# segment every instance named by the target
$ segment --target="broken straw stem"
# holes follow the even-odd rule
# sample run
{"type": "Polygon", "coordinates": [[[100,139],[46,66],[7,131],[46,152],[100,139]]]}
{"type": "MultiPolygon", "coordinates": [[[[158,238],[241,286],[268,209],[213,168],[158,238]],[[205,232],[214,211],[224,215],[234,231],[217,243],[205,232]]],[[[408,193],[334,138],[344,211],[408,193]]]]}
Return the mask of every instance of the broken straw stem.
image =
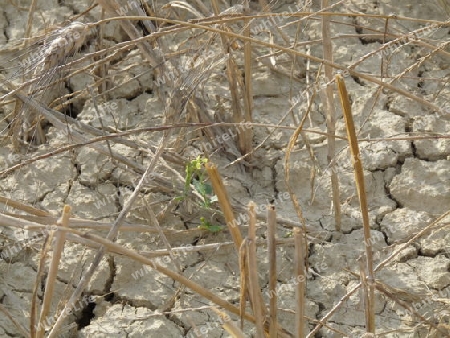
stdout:
{"type": "Polygon", "coordinates": [[[375,333],[375,310],[374,287],[373,257],[372,252],[370,226],[367,199],[365,188],[364,173],[357,140],[354,123],[351,110],[351,106],[343,77],[341,74],[337,74],[335,77],[338,88],[339,94],[344,116],[349,144],[354,168],[356,186],[358,194],[363,223],[364,237],[365,242],[366,260],[368,291],[368,303],[366,307],[368,313],[366,313],[366,330],[370,333],[375,333]]]}

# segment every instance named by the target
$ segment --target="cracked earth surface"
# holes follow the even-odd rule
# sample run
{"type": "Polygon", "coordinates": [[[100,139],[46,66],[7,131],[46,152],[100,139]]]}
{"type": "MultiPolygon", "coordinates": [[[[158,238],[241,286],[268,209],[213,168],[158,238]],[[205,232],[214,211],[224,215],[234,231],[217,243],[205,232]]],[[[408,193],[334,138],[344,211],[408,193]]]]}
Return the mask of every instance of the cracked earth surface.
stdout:
{"type": "MultiPolygon", "coordinates": [[[[360,138],[367,140],[360,143],[369,208],[375,266],[442,214],[450,209],[450,139],[371,141],[412,132],[450,133],[450,118],[434,113],[395,93],[381,93],[369,115],[376,85],[363,80],[345,77],[360,138]]],[[[196,328],[204,328],[204,337],[227,337],[216,316],[206,308],[209,302],[187,288],[179,292],[180,285],[169,278],[126,257],[111,255],[103,260],[84,293],[92,301],[78,302],[61,337],[197,337],[196,328]]],[[[316,230],[309,247],[306,316],[319,320],[348,292],[359,283],[357,258],[364,253],[363,229],[347,141],[336,139],[337,156],[335,160],[339,176],[342,207],[342,232],[335,232],[326,139],[322,133],[308,133],[309,146],[314,154],[314,162],[303,140],[299,139],[291,156],[291,187],[297,194],[308,226],[316,230]]],[[[73,216],[110,223],[114,221],[139,178],[137,173],[120,166],[108,156],[85,146],[75,151],[37,161],[1,179],[0,195],[49,211],[57,217],[64,204],[72,205],[73,216]]],[[[179,272],[235,305],[239,303],[239,260],[228,232],[208,233],[197,228],[199,216],[224,224],[223,219],[214,213],[195,210],[189,214],[187,205],[174,201],[175,195],[149,186],[140,195],[126,222],[148,225],[152,223],[147,207],[156,215],[173,248],[181,248],[173,260],[165,256],[154,258],[161,264],[179,272]],[[218,249],[197,252],[191,248],[210,243],[225,243],[218,249]]],[[[419,314],[444,330],[450,326],[450,233],[447,225],[427,233],[403,249],[396,259],[376,273],[376,277],[397,298],[412,305],[419,314]]],[[[274,202],[279,218],[278,238],[287,237],[298,219],[285,185],[285,149],[293,130],[254,128],[254,146],[269,137],[254,155],[252,172],[243,162],[227,167],[239,153],[233,141],[222,145],[210,158],[219,168],[237,216],[251,199],[259,206],[274,202]]],[[[164,106],[155,95],[152,73],[147,73],[137,79],[132,77],[145,71],[143,65],[114,80],[116,86],[111,104],[119,108],[103,110],[101,125],[92,102],[88,99],[78,103],[78,120],[97,128],[140,128],[162,124],[164,106]]],[[[28,244],[0,261],[0,301],[26,328],[42,239],[26,240],[33,234],[2,227],[0,243],[3,252],[23,240],[28,244]]],[[[255,61],[254,84],[254,122],[276,125],[290,109],[289,92],[305,92],[305,82],[292,80],[285,74],[263,67],[255,61]]],[[[422,321],[381,293],[376,294],[377,329],[387,337],[425,337],[430,330],[422,321]]],[[[65,247],[53,298],[62,302],[51,305],[53,313],[59,309],[78,283],[82,273],[91,263],[94,251],[79,243],[69,243],[65,247]]],[[[352,34],[345,40],[335,40],[334,62],[348,66],[381,45],[379,40],[364,37],[368,23],[359,18],[341,17],[348,25],[334,28],[333,34],[352,34]]],[[[364,333],[364,312],[359,293],[354,293],[315,337],[362,337],[364,333]]],[[[279,285],[278,300],[280,325],[294,332],[293,245],[280,245],[278,251],[279,285]]],[[[434,102],[443,106],[450,98],[449,89],[420,78],[448,78],[450,60],[438,57],[401,80],[409,88],[416,88],[424,97],[431,98],[440,90],[434,102]]],[[[445,20],[445,14],[434,4],[411,0],[396,4],[389,1],[375,2],[384,11],[417,18],[445,20]]],[[[123,231],[116,243],[143,253],[165,248],[159,234],[150,230],[146,232],[123,231]]],[[[25,13],[17,11],[9,2],[2,1],[3,44],[22,36],[25,13]]],[[[85,9],[89,1],[49,1],[40,4],[42,13],[56,23],[85,9]]],[[[214,73],[205,87],[208,93],[203,106],[208,111],[222,111],[216,98],[230,96],[226,79],[221,73],[214,73]]],[[[419,47],[397,52],[389,64],[392,74],[398,74],[422,55],[419,47]]],[[[326,133],[326,117],[321,101],[316,99],[305,129],[326,133]]],[[[112,150],[145,168],[152,159],[149,155],[121,144],[111,143],[112,150]]],[[[261,285],[267,303],[268,265],[266,247],[262,246],[257,251],[261,285]]],[[[11,157],[11,146],[0,147],[2,170],[27,159],[29,153],[11,157]]],[[[198,141],[190,140],[180,148],[180,158],[189,159],[201,154],[202,148],[198,141]]],[[[0,315],[0,337],[18,337],[22,335],[7,317],[0,315]]],[[[48,130],[48,145],[36,151],[41,154],[63,142],[65,136],[50,126],[48,130]]],[[[160,165],[158,174],[170,182],[184,175],[182,160],[174,172],[160,165]]],[[[107,37],[114,42],[122,41],[125,37],[115,22],[107,26],[107,37]]],[[[115,67],[122,70],[142,57],[133,51],[115,63],[115,67]]],[[[381,60],[374,58],[361,66],[366,73],[379,74],[381,60]]],[[[310,23],[308,35],[309,40],[320,39],[320,21],[310,23]]],[[[87,79],[81,74],[69,82],[73,91],[84,87],[87,79]]],[[[346,136],[344,120],[338,108],[336,135],[346,136]]],[[[279,1],[273,12],[288,11],[293,2],[279,1]]],[[[141,141],[154,145],[158,139],[154,134],[140,135],[141,141]]],[[[348,8],[366,8],[364,2],[348,1],[348,8]]],[[[419,29],[418,23],[408,22],[401,29],[419,29]]],[[[321,56],[321,46],[311,46],[311,54],[321,56]]],[[[265,224],[261,221],[258,236],[266,238],[265,224]]],[[[247,323],[243,328],[249,336],[256,334],[247,323]]],[[[303,96],[297,110],[307,109],[303,96]]],[[[292,26],[285,30],[294,37],[296,28],[292,26]]],[[[281,125],[294,126],[293,121],[287,118],[281,125]]],[[[445,337],[445,333],[437,332],[429,337],[445,337]]],[[[178,41],[174,39],[171,49],[176,51],[178,41]]],[[[448,29],[441,34],[448,40],[448,29]]]]}

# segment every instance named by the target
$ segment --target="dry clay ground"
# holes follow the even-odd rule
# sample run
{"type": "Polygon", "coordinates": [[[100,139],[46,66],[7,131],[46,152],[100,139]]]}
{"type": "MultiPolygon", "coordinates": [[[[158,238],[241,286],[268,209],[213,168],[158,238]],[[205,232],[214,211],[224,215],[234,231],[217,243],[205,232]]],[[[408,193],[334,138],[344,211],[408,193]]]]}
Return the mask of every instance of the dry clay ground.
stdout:
{"type": "MultiPolygon", "coordinates": [[[[346,139],[336,139],[336,163],[339,180],[342,217],[341,233],[335,231],[327,153],[326,120],[322,96],[317,93],[305,126],[309,149],[299,137],[290,158],[290,184],[299,199],[310,234],[309,245],[306,314],[309,320],[308,333],[359,281],[358,257],[364,254],[365,244],[372,246],[376,266],[450,208],[450,119],[446,105],[450,98],[448,82],[450,58],[447,52],[435,53],[418,66],[416,61],[430,53],[429,47],[412,42],[407,46],[400,45],[366,59],[356,70],[366,74],[379,75],[383,62],[389,76],[395,76],[416,64],[393,84],[438,106],[448,113],[436,112],[394,91],[378,90],[377,84],[355,77],[345,77],[359,134],[369,208],[372,242],[364,244],[362,224],[346,139]],[[429,139],[379,140],[388,137],[429,136],[430,132],[448,137],[429,139]]],[[[198,229],[203,216],[211,225],[226,225],[216,203],[209,210],[199,207],[195,196],[178,199],[183,193],[185,164],[200,155],[217,164],[245,235],[247,229],[243,209],[252,199],[263,216],[267,202],[274,202],[279,218],[277,235],[288,243],[277,248],[279,322],[287,331],[294,332],[293,246],[290,238],[292,227],[301,224],[287,192],[285,180],[285,151],[294,129],[254,126],[253,146],[264,144],[249,158],[233,163],[239,156],[236,127],[223,127],[214,142],[192,128],[174,134],[155,172],[160,184],[146,183],[126,220],[128,224],[141,224],[148,228],[120,232],[116,243],[142,253],[166,248],[161,236],[153,226],[155,214],[172,248],[181,248],[171,260],[166,255],[154,259],[159,263],[177,271],[235,305],[239,302],[239,261],[228,231],[215,232],[198,229]],[[209,243],[228,244],[199,252],[193,249],[209,243]]],[[[68,319],[61,337],[227,337],[216,314],[210,310],[210,302],[187,289],[177,294],[181,284],[124,256],[107,254],[68,319]]],[[[0,196],[38,208],[59,217],[64,204],[71,205],[74,217],[107,222],[114,221],[152,157],[148,152],[111,141],[111,150],[139,164],[141,171],[119,164],[108,155],[86,146],[39,160],[1,177],[0,196]]],[[[450,337],[450,236],[448,217],[404,247],[399,254],[376,272],[376,277],[385,292],[376,292],[376,327],[380,337],[450,337]],[[409,305],[409,312],[401,304],[409,305]]],[[[156,73],[146,65],[138,49],[119,53],[109,65],[111,91],[97,113],[89,92],[81,93],[72,106],[78,121],[110,132],[165,124],[164,107],[155,84],[156,73]]],[[[261,57],[274,51],[260,46],[252,59],[254,100],[253,122],[295,127],[307,109],[313,91],[307,87],[307,78],[314,83],[318,63],[306,64],[301,58],[293,73],[291,60],[284,53],[261,57]],[[298,102],[290,114],[291,102],[298,102]]],[[[43,240],[41,234],[0,224],[0,304],[25,328],[29,328],[30,302],[43,240]]],[[[380,47],[385,21],[368,18],[333,17],[332,31],[334,63],[348,66],[380,47]]],[[[185,117],[199,111],[217,122],[230,120],[230,93],[223,63],[214,67],[193,94],[197,107],[188,104],[179,121],[196,122],[185,117]]],[[[447,21],[446,13],[436,2],[406,1],[342,1],[333,11],[399,15],[428,20],[447,21]]],[[[57,279],[52,313],[60,311],[93,258],[95,250],[85,245],[67,241],[57,279]]],[[[363,306],[359,290],[346,300],[315,337],[362,337],[365,323],[363,306]]],[[[49,152],[68,142],[67,134],[47,125],[47,144],[15,153],[5,137],[0,150],[1,171],[32,157],[49,152]]],[[[52,1],[38,1],[34,22],[36,31],[52,22],[57,23],[88,8],[90,1],[52,1]]],[[[0,20],[5,44],[23,37],[27,13],[2,0],[0,20]]],[[[311,55],[322,57],[320,16],[305,23],[301,37],[302,41],[320,41],[309,46],[311,55]]],[[[186,42],[192,31],[164,37],[166,54],[188,47],[200,49],[201,34],[186,42]]],[[[193,54],[179,56],[180,78],[193,76],[209,62],[201,58],[192,62],[193,54]]],[[[263,294],[267,303],[268,267],[267,249],[264,245],[258,248],[258,265],[263,294]]],[[[105,27],[105,47],[129,39],[117,21],[105,27]]],[[[427,22],[391,20],[389,24],[393,34],[404,34],[425,26],[427,22]]],[[[85,72],[72,77],[66,84],[74,93],[92,84],[93,76],[88,67],[85,72]]],[[[132,140],[154,151],[162,133],[149,132],[132,136],[132,140]]],[[[24,336],[3,313],[0,317],[0,337],[24,336]]],[[[449,40],[449,28],[438,28],[421,37],[436,44],[449,40]]],[[[293,42],[297,25],[283,26],[293,18],[282,18],[275,22],[293,42]]],[[[336,134],[345,138],[346,131],[337,95],[335,105],[337,111],[336,134]]],[[[278,1],[272,10],[276,12],[292,12],[296,5],[291,1],[278,1]]],[[[100,19],[100,9],[96,8],[82,18],[88,23],[100,19]]],[[[221,52],[221,40],[217,39],[202,54],[221,52]]],[[[7,136],[6,106],[0,124],[3,136],[7,136]]],[[[80,51],[88,54],[96,49],[92,41],[80,51]]],[[[264,240],[266,232],[265,222],[261,221],[258,235],[264,240]]],[[[22,213],[5,204],[1,207],[4,213],[22,213]]],[[[248,337],[255,334],[252,324],[246,324],[244,329],[248,337]]],[[[194,15],[179,7],[177,13],[191,19],[194,15]]],[[[155,1],[160,15],[169,15],[160,8],[164,2],[155,1]]],[[[285,44],[275,30],[274,43],[285,44]]],[[[239,66],[244,64],[238,50],[235,57],[239,66]]],[[[199,2],[187,1],[199,11],[199,2]]],[[[269,41],[268,35],[263,33],[257,38],[269,41]]],[[[252,2],[252,10],[258,10],[259,4],[252,2]]],[[[221,10],[226,10],[225,2],[220,2],[221,10]]],[[[312,10],[319,10],[314,0],[312,10]]],[[[298,50],[308,52],[303,44],[298,50]]],[[[94,231],[104,237],[107,232],[94,231]]],[[[30,6],[23,0],[19,6],[30,6]]]]}

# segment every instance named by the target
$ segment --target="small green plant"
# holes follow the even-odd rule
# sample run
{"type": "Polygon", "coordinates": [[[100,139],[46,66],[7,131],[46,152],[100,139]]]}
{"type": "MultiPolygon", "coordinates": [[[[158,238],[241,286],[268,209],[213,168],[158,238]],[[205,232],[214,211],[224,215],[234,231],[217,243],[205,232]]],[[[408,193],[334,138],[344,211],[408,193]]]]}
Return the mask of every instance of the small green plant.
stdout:
{"type": "Polygon", "coordinates": [[[194,188],[200,195],[202,198],[202,202],[201,206],[207,208],[211,208],[212,203],[216,202],[218,197],[214,195],[212,186],[206,182],[207,174],[204,166],[208,161],[208,159],[197,156],[197,158],[187,163],[185,170],[185,184],[184,189],[183,196],[179,197],[180,200],[184,200],[189,195],[191,187],[191,183],[194,188]]]}
{"type": "MultiPolygon", "coordinates": [[[[217,201],[217,196],[215,196],[211,185],[206,182],[207,174],[205,169],[205,165],[208,161],[208,159],[197,156],[197,158],[187,163],[185,170],[185,182],[183,194],[182,196],[178,197],[178,200],[184,200],[191,194],[191,184],[195,190],[202,198],[201,207],[211,209],[212,204],[217,201]]],[[[203,217],[200,217],[200,224],[198,228],[214,233],[221,231],[224,227],[212,224],[203,217]]]]}

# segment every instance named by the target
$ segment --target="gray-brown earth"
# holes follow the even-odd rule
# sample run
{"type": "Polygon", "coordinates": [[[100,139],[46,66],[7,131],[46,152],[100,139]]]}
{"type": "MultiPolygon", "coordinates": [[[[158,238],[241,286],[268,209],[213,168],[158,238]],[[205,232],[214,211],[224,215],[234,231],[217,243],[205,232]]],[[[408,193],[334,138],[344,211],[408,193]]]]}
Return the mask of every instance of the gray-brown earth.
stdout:
{"type": "MultiPolygon", "coordinates": [[[[377,86],[371,82],[350,77],[345,78],[359,135],[360,143],[368,200],[375,266],[450,208],[450,176],[449,53],[436,53],[419,67],[415,67],[394,84],[443,108],[444,113],[435,112],[397,93],[382,90],[374,103],[377,86]],[[410,131],[420,135],[439,134],[447,137],[421,140],[377,140],[382,138],[411,136],[410,131]]],[[[227,337],[214,312],[204,308],[211,303],[187,289],[174,302],[169,303],[180,285],[167,277],[126,257],[112,255],[105,258],[67,321],[66,337],[227,337]]],[[[306,311],[308,318],[321,319],[359,282],[358,257],[364,254],[365,246],[358,200],[347,141],[337,139],[335,161],[340,183],[342,218],[342,234],[336,233],[331,199],[330,172],[327,160],[327,138],[321,133],[307,132],[315,162],[300,138],[291,156],[290,185],[298,197],[308,226],[318,231],[310,243],[306,311]],[[310,180],[312,170],[316,173],[313,187],[310,180]]],[[[120,166],[109,156],[87,146],[26,165],[1,179],[0,195],[48,211],[58,218],[65,203],[71,205],[75,217],[112,222],[121,210],[141,175],[136,170],[120,166]]],[[[376,295],[376,328],[380,337],[441,337],[450,336],[450,236],[448,214],[442,223],[404,248],[396,258],[376,273],[377,280],[398,299],[409,304],[417,313],[413,315],[380,291],[376,295]]],[[[285,150],[294,130],[254,127],[253,146],[265,143],[254,153],[252,171],[243,161],[227,166],[239,156],[234,128],[223,128],[222,139],[208,145],[193,132],[171,145],[181,160],[177,166],[168,160],[158,166],[156,172],[163,180],[183,189],[184,163],[209,149],[210,161],[217,163],[232,203],[241,207],[253,200],[264,215],[266,201],[274,201],[279,218],[299,222],[285,185],[285,150]]],[[[183,248],[175,258],[179,267],[166,256],[157,258],[156,262],[175,270],[181,267],[182,274],[237,306],[239,299],[239,269],[236,251],[231,244],[216,250],[198,252],[190,248],[203,244],[231,242],[229,232],[211,233],[197,229],[201,215],[213,223],[224,222],[222,217],[194,206],[192,214],[174,192],[148,183],[127,218],[127,222],[152,225],[149,207],[157,214],[167,208],[165,216],[159,219],[162,228],[185,231],[168,237],[171,246],[183,248]]],[[[135,48],[117,56],[109,69],[115,89],[97,112],[88,92],[73,104],[79,121],[107,132],[163,125],[165,104],[157,95],[154,72],[142,60],[142,54],[135,48]]],[[[254,122],[275,125],[296,126],[289,112],[293,102],[299,102],[293,112],[298,122],[306,110],[311,91],[306,84],[303,59],[294,72],[301,75],[293,79],[289,76],[291,64],[286,55],[253,59],[254,122]]],[[[0,305],[8,310],[21,325],[28,328],[31,298],[42,240],[36,233],[0,226],[0,305]]],[[[361,35],[384,29],[385,20],[343,16],[332,18],[345,24],[332,25],[334,63],[349,66],[381,46],[382,40],[361,35]]],[[[334,11],[397,15],[420,19],[445,21],[449,18],[437,1],[341,1],[334,11]]],[[[94,249],[68,242],[65,247],[57,282],[52,311],[60,310],[94,256],[94,249]]],[[[294,332],[295,280],[292,270],[294,254],[292,244],[278,248],[278,300],[280,324],[290,332],[294,332]]],[[[210,77],[194,95],[204,113],[217,121],[225,121],[230,111],[230,93],[222,64],[211,71],[210,77]]],[[[363,337],[365,322],[361,293],[357,292],[344,303],[315,337],[363,337]]],[[[64,20],[87,9],[91,1],[39,1],[34,20],[35,30],[64,20]]],[[[0,171],[67,143],[67,134],[49,125],[47,132],[48,143],[35,149],[16,154],[5,140],[0,149],[0,171]]],[[[432,50],[423,45],[405,42],[386,50],[389,74],[398,75],[432,50]]],[[[23,37],[27,13],[2,0],[0,22],[2,28],[1,43],[7,46],[23,37]]],[[[120,232],[117,243],[140,252],[165,249],[160,236],[154,232],[120,232]]],[[[317,95],[305,128],[311,131],[326,132],[326,118],[321,97],[317,95]]],[[[111,142],[111,150],[146,168],[152,158],[149,154],[122,144],[111,142]]],[[[268,262],[266,246],[258,248],[258,264],[263,294],[268,303],[268,262]]],[[[105,26],[105,47],[127,40],[117,21],[105,26]]],[[[389,21],[391,32],[402,35],[425,26],[424,22],[393,20],[389,21]]],[[[357,67],[357,71],[375,76],[383,66],[380,51],[357,67]]],[[[321,22],[318,18],[307,23],[301,37],[303,41],[321,39],[321,22]]],[[[83,90],[94,78],[86,71],[69,79],[70,91],[83,90]]],[[[0,337],[23,336],[8,317],[0,315],[0,337]]],[[[164,39],[166,52],[187,48],[182,42],[190,33],[186,32],[164,39]]],[[[133,137],[153,151],[162,134],[144,133],[133,137]]],[[[448,26],[428,33],[424,38],[445,43],[450,35],[448,26]]],[[[276,22],[293,42],[298,26],[286,24],[294,19],[285,17],[276,22]]],[[[277,1],[272,10],[277,13],[292,12],[296,7],[294,1],[277,1]]],[[[336,135],[345,136],[346,131],[337,95],[336,135]]],[[[191,55],[179,62],[181,76],[189,77],[191,55]]],[[[1,137],[8,133],[7,108],[0,115],[1,137]]],[[[89,23],[100,19],[101,8],[96,8],[83,18],[89,23]]],[[[278,237],[290,236],[291,228],[279,221],[278,237]]],[[[322,58],[321,43],[310,45],[309,54],[322,58]]],[[[216,39],[206,52],[220,53],[220,39],[216,39]]],[[[93,52],[96,47],[92,39],[80,54],[93,52]]],[[[315,76],[319,66],[312,63],[306,76],[315,76]]],[[[244,328],[248,336],[255,335],[253,327],[247,324],[244,328]]],[[[260,222],[259,236],[265,238],[265,222],[260,222]]],[[[272,51],[264,47],[256,50],[261,55],[272,51]]],[[[192,14],[177,8],[178,12],[191,19],[192,14]]],[[[2,205],[2,213],[13,212],[12,208],[2,205]]],[[[186,1],[200,12],[197,1],[186,1]]],[[[154,1],[161,12],[161,6],[169,1],[154,1]]],[[[308,332],[317,324],[310,319],[308,332]]],[[[29,1],[20,1],[21,7],[29,6],[29,1]]],[[[275,43],[283,44],[275,32],[275,43]]],[[[317,2],[313,1],[313,10],[319,10],[317,2]]],[[[256,37],[267,40],[267,33],[256,37]]],[[[307,52],[305,44],[297,50],[307,52]]],[[[252,1],[252,10],[260,6],[252,1]]],[[[221,10],[228,8],[222,0],[221,10]]]]}

